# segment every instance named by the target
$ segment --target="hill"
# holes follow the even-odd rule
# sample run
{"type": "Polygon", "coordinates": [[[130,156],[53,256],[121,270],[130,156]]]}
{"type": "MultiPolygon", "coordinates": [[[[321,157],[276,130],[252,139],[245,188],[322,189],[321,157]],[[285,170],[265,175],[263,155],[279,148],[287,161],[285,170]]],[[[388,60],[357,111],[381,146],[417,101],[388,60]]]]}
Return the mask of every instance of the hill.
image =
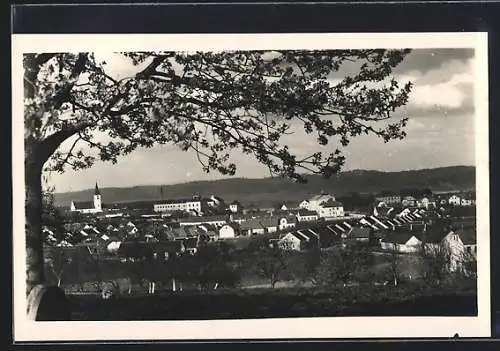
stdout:
{"type": "MultiPolygon", "coordinates": [[[[264,206],[273,205],[280,201],[289,202],[297,202],[313,194],[317,194],[323,191],[338,196],[352,192],[365,193],[374,193],[386,190],[395,190],[413,188],[429,188],[433,191],[450,191],[471,189],[475,187],[475,166],[454,166],[450,167],[393,172],[387,172],[368,170],[357,170],[342,172],[328,180],[316,175],[308,176],[308,184],[297,184],[285,179],[275,178],[252,179],[242,178],[233,178],[211,181],[200,181],[170,185],[150,185],[121,188],[105,188],[101,189],[104,204],[134,201],[141,201],[162,200],[161,188],[165,198],[172,199],[189,197],[197,193],[203,196],[218,195],[228,202],[237,199],[244,204],[255,203],[264,206]]],[[[55,194],[56,205],[68,207],[72,200],[79,201],[84,201],[92,199],[93,189],[81,191],[55,194]]]]}

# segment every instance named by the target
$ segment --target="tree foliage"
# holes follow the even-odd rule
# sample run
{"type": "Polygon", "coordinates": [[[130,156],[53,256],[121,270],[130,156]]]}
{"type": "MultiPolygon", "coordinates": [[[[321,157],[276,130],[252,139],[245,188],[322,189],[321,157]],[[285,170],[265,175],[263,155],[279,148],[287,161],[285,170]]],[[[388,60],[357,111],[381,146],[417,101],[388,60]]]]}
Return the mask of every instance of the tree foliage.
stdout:
{"type": "Polygon", "coordinates": [[[53,275],[57,280],[57,286],[61,286],[63,278],[68,267],[72,263],[74,259],[71,254],[67,252],[61,248],[52,248],[48,253],[46,260],[47,265],[53,275]]]}
{"type": "Polygon", "coordinates": [[[420,252],[423,259],[425,268],[424,275],[425,277],[430,283],[439,285],[449,275],[452,262],[452,255],[449,247],[442,244],[431,244],[423,243],[420,252]]]}
{"type": "Polygon", "coordinates": [[[288,271],[287,252],[278,248],[263,248],[255,253],[255,256],[253,268],[256,273],[264,278],[268,280],[272,288],[274,288],[277,282],[283,279],[287,276],[288,271]]]}
{"type": "Polygon", "coordinates": [[[354,136],[373,133],[386,141],[404,137],[407,118],[391,118],[394,111],[408,101],[411,83],[401,86],[392,76],[392,71],[410,50],[380,50],[277,51],[183,52],[134,52],[122,53],[138,69],[131,76],[118,78],[109,73],[106,62],[102,62],[92,53],[57,53],[25,54],[24,62],[26,141],[44,141],[39,157],[51,160],[46,168],[62,172],[66,164],[76,169],[90,167],[98,159],[115,163],[120,155],[127,154],[139,147],[151,147],[155,144],[174,143],[182,149],[195,151],[204,170],[233,175],[237,165],[231,161],[229,149],[238,148],[246,154],[252,154],[274,174],[302,180],[299,169],[329,176],[339,170],[344,162],[341,146],[346,146],[354,136]],[[292,131],[292,120],[299,120],[307,134],[315,133],[319,145],[327,145],[333,136],[338,144],[327,156],[319,152],[300,158],[281,142],[282,137],[292,131]],[[331,77],[346,63],[358,65],[358,72],[335,82],[331,77]],[[66,151],[58,150],[59,144],[72,137],[71,144],[66,151]],[[87,153],[83,143],[98,152],[87,153]],[[96,136],[104,133],[109,137],[106,141],[96,136]]]}
{"type": "Polygon", "coordinates": [[[369,252],[361,247],[351,246],[343,248],[338,247],[328,251],[322,251],[320,257],[319,263],[316,267],[313,277],[313,282],[316,286],[325,287],[333,287],[339,284],[345,285],[356,281],[371,280],[366,276],[371,274],[370,269],[371,265],[369,252]]]}

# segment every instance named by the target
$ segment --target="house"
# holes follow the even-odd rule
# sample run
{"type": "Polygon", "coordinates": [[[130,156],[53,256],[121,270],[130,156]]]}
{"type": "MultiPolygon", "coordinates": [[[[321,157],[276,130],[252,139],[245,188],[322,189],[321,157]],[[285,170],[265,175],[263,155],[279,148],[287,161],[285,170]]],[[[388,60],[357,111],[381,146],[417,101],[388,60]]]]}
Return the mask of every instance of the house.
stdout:
{"type": "Polygon", "coordinates": [[[179,220],[180,227],[181,226],[193,226],[205,224],[210,224],[218,226],[222,226],[227,223],[228,217],[224,215],[215,215],[211,216],[202,216],[200,217],[196,216],[183,218],[179,220]]]}
{"type": "Polygon", "coordinates": [[[171,212],[178,211],[189,212],[194,211],[197,213],[202,213],[202,201],[199,197],[195,196],[190,199],[176,199],[164,201],[160,203],[154,204],[153,207],[154,212],[171,212]]]}
{"type": "Polygon", "coordinates": [[[211,195],[209,199],[204,199],[204,202],[209,206],[213,208],[217,208],[223,205],[224,204],[224,200],[221,198],[217,196],[213,195],[211,195]]]}
{"type": "Polygon", "coordinates": [[[417,206],[418,207],[427,209],[436,207],[436,201],[433,199],[429,197],[423,197],[419,200],[418,200],[416,204],[417,206]]]}
{"type": "Polygon", "coordinates": [[[119,248],[120,248],[121,242],[118,238],[110,238],[106,246],[106,248],[108,252],[113,254],[118,252],[119,248]]]}
{"type": "Polygon", "coordinates": [[[182,242],[184,246],[184,252],[187,254],[191,255],[195,255],[197,252],[199,244],[199,238],[197,237],[189,237],[182,242]]]}
{"type": "Polygon", "coordinates": [[[455,206],[460,206],[461,204],[461,199],[458,195],[454,194],[448,198],[448,204],[455,206]]]}
{"type": "Polygon", "coordinates": [[[316,248],[320,246],[320,235],[314,230],[310,228],[306,228],[308,229],[300,229],[293,232],[291,233],[301,240],[301,249],[313,248],[316,247],[316,248]]]}
{"type": "Polygon", "coordinates": [[[473,205],[473,201],[472,199],[463,197],[461,200],[461,206],[471,206],[473,205]]]}
{"type": "Polygon", "coordinates": [[[426,233],[425,242],[425,248],[429,254],[438,254],[443,248],[449,256],[449,260],[447,269],[450,271],[457,271],[460,267],[465,253],[469,253],[475,256],[477,255],[476,241],[476,233],[475,228],[468,228],[453,230],[449,227],[442,227],[434,226],[426,233]]]}
{"type": "Polygon", "coordinates": [[[374,207],[373,211],[373,215],[377,217],[379,216],[382,217],[387,217],[391,216],[394,212],[394,207],[387,206],[384,202],[381,203],[374,207]]]}
{"type": "Polygon", "coordinates": [[[413,196],[409,195],[402,197],[401,204],[404,206],[415,206],[416,202],[416,200],[413,196]]]}
{"type": "Polygon", "coordinates": [[[296,225],[297,218],[294,216],[289,214],[278,218],[278,229],[281,230],[282,230],[295,227],[296,225]]]}
{"type": "Polygon", "coordinates": [[[323,223],[311,225],[305,223],[299,226],[292,231],[281,237],[280,242],[281,240],[281,248],[296,250],[300,250],[314,248],[325,249],[335,245],[342,244],[342,236],[341,232],[330,224],[323,223]]]}
{"type": "Polygon", "coordinates": [[[330,200],[335,201],[335,197],[327,194],[322,194],[320,195],[316,195],[307,200],[302,201],[299,205],[299,208],[303,208],[311,211],[315,211],[318,212],[322,206],[322,203],[324,203],[330,200]]]}
{"type": "Polygon", "coordinates": [[[283,203],[279,208],[280,210],[284,211],[288,210],[288,206],[287,208],[286,204],[283,203]]]}
{"type": "Polygon", "coordinates": [[[264,234],[266,231],[265,227],[262,225],[260,219],[256,218],[252,218],[245,221],[240,224],[241,231],[243,235],[249,235],[264,234]]]}
{"type": "Polygon", "coordinates": [[[70,207],[71,212],[77,212],[85,214],[92,214],[99,213],[103,212],[102,205],[102,199],[100,191],[96,181],[94,194],[93,201],[84,201],[82,202],[72,201],[70,207]]]}
{"type": "Polygon", "coordinates": [[[319,218],[317,212],[308,210],[306,209],[301,209],[297,211],[297,215],[296,216],[298,222],[311,221],[317,221],[319,218]]]}
{"type": "Polygon", "coordinates": [[[353,228],[350,224],[344,221],[342,222],[335,222],[333,223],[325,222],[326,228],[328,229],[336,235],[338,235],[343,239],[347,237],[347,233],[353,228]]]}
{"type": "Polygon", "coordinates": [[[321,218],[339,217],[343,217],[344,215],[344,211],[343,204],[340,202],[330,199],[328,200],[320,203],[319,208],[316,210],[321,218]]]}
{"type": "Polygon", "coordinates": [[[277,231],[278,229],[278,218],[274,216],[270,215],[272,216],[267,216],[260,219],[260,223],[265,229],[265,233],[273,233],[277,231]]]}
{"type": "Polygon", "coordinates": [[[290,232],[277,241],[277,244],[280,249],[285,250],[301,251],[302,250],[304,246],[304,242],[305,238],[294,232],[290,232]]]}
{"type": "Polygon", "coordinates": [[[237,223],[232,222],[224,225],[219,229],[219,239],[234,238],[240,234],[241,229],[239,224],[237,223]]]}
{"type": "Polygon", "coordinates": [[[242,209],[242,208],[241,204],[238,201],[234,200],[236,201],[231,202],[229,206],[229,210],[233,213],[241,213],[242,209]]]}
{"type": "Polygon", "coordinates": [[[375,200],[378,202],[382,202],[386,204],[387,205],[400,204],[401,202],[401,196],[398,194],[394,194],[390,192],[385,192],[375,196],[375,200]]]}
{"type": "Polygon", "coordinates": [[[398,230],[387,233],[387,235],[380,240],[381,249],[389,251],[395,251],[401,253],[408,253],[417,252],[421,249],[422,241],[416,234],[410,231],[406,230],[398,230]]]}

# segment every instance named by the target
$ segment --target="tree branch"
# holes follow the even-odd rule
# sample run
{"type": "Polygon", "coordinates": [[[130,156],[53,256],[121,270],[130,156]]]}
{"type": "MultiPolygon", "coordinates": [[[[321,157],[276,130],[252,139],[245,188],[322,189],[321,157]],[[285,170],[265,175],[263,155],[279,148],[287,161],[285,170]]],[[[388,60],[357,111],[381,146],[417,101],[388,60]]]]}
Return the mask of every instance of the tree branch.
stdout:
{"type": "Polygon", "coordinates": [[[67,127],[49,136],[42,141],[39,150],[39,154],[40,160],[42,164],[46,162],[49,158],[65,140],[77,133],[92,125],[92,124],[87,122],[67,127]]]}

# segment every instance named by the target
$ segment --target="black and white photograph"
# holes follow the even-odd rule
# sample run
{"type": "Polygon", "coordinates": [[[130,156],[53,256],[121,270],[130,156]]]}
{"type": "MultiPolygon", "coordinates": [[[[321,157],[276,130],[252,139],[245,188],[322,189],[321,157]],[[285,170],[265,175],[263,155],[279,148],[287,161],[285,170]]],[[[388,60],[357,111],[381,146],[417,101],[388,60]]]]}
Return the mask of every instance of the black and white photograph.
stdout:
{"type": "Polygon", "coordinates": [[[235,35],[13,35],[13,135],[15,332],[24,340],[301,338],[447,336],[490,336],[487,36],[483,33],[235,35]]]}

